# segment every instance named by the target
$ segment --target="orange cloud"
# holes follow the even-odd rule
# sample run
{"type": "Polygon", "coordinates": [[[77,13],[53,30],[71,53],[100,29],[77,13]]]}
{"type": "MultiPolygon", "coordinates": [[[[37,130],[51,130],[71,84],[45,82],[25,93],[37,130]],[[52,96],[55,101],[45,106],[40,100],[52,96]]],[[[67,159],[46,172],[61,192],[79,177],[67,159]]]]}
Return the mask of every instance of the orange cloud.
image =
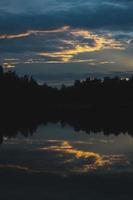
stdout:
{"type": "Polygon", "coordinates": [[[44,56],[46,56],[52,58],[59,58],[62,62],[66,63],[68,62],[72,62],[73,57],[79,54],[83,53],[99,51],[105,49],[114,49],[123,50],[124,48],[124,46],[119,42],[111,38],[109,38],[105,36],[98,35],[88,31],[80,30],[70,30],[70,35],[74,36],[73,40],[62,40],[63,43],[64,41],[64,46],[68,44],[69,46],[69,43],[72,47],[68,49],[64,49],[60,51],[54,52],[45,52],[39,53],[39,55],[44,56]],[[89,44],[78,41],[77,42],[77,37],[81,36],[83,39],[91,39],[94,41],[94,45],[89,44]]]}
{"type": "Polygon", "coordinates": [[[79,43],[76,41],[69,41],[68,39],[68,43],[67,43],[66,39],[64,43],[67,44],[72,44],[73,47],[72,48],[59,51],[55,52],[44,52],[38,54],[42,56],[47,56],[51,58],[57,58],[61,59],[64,63],[69,62],[71,62],[73,57],[79,54],[83,53],[99,51],[103,49],[117,49],[122,50],[124,49],[123,45],[119,42],[116,41],[112,39],[108,39],[102,36],[99,36],[91,33],[87,31],[81,31],[77,32],[70,32],[76,36],[80,35],[81,36],[84,38],[93,39],[95,43],[95,45],[91,46],[93,45],[79,43]]]}
{"type": "MultiPolygon", "coordinates": [[[[80,29],[74,29],[68,26],[63,26],[63,27],[55,29],[49,30],[30,30],[24,33],[16,34],[11,34],[13,35],[6,34],[0,35],[0,39],[15,39],[24,38],[32,35],[35,36],[43,36],[46,41],[47,41],[47,37],[49,34],[53,34],[55,43],[54,49],[60,49],[58,50],[48,51],[43,51],[39,53],[36,54],[42,56],[49,58],[43,63],[76,63],[87,62],[87,60],[77,59],[76,56],[77,55],[84,53],[94,52],[106,49],[114,49],[121,50],[125,49],[125,44],[119,41],[115,40],[111,34],[97,34],[91,31],[80,29]],[[58,34],[59,33],[68,33],[66,34],[62,34],[64,35],[60,38],[58,34]]],[[[31,61],[25,61],[25,64],[31,64],[31,61]]],[[[92,65],[96,64],[92,62],[92,65]]],[[[100,63],[103,64],[108,64],[106,63],[100,63]]]]}
{"type": "Polygon", "coordinates": [[[69,30],[69,26],[65,26],[58,29],[48,30],[30,30],[26,32],[18,34],[4,34],[0,35],[0,39],[15,39],[20,38],[27,37],[31,35],[45,34],[48,33],[46,34],[55,33],[67,32],[65,31],[69,30]]]}

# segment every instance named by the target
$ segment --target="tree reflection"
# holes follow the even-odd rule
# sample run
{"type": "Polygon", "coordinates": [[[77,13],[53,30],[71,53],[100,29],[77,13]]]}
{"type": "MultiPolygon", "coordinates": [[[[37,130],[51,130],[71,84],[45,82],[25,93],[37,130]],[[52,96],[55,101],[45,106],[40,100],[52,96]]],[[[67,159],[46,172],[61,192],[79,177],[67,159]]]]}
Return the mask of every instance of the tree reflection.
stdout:
{"type": "Polygon", "coordinates": [[[105,135],[115,134],[116,136],[122,133],[124,134],[128,134],[132,136],[133,136],[133,127],[132,118],[125,113],[115,113],[115,114],[111,112],[106,113],[102,112],[92,113],[81,112],[77,113],[77,112],[73,113],[72,112],[70,116],[67,112],[60,113],[62,112],[55,113],[57,112],[53,113],[47,113],[42,117],[41,118],[32,116],[33,117],[25,116],[24,119],[22,115],[18,120],[15,116],[9,119],[8,118],[5,120],[1,118],[0,133],[0,143],[4,142],[3,141],[3,137],[7,137],[10,138],[15,137],[19,134],[23,135],[25,137],[31,136],[36,132],[38,127],[42,125],[46,126],[48,122],[53,123],[60,123],[63,128],[67,125],[74,127],[75,131],[77,132],[82,130],[89,134],[93,132],[95,134],[101,132],[105,135]]]}

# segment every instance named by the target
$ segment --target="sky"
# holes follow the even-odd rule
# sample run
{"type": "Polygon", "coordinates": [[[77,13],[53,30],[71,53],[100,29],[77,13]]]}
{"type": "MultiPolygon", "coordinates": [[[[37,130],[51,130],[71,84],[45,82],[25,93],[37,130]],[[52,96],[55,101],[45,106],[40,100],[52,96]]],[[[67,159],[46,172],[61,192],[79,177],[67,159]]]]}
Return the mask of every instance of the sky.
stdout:
{"type": "Polygon", "coordinates": [[[132,0],[12,0],[0,0],[0,63],[6,68],[15,67],[16,72],[21,75],[26,74],[31,74],[39,80],[63,80],[76,79],[78,78],[83,79],[88,76],[122,75],[127,76],[133,73],[133,2],[132,0]]]}

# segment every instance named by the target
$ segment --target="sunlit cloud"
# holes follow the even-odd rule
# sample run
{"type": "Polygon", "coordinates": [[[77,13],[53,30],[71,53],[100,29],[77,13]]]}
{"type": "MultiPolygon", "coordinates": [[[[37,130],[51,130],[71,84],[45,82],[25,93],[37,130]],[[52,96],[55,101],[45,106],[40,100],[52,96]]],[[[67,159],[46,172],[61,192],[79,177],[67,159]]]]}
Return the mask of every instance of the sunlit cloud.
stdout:
{"type": "Polygon", "coordinates": [[[69,26],[65,26],[58,29],[48,30],[30,30],[24,33],[16,34],[2,34],[0,35],[0,39],[14,39],[27,37],[32,35],[35,36],[43,34],[57,33],[61,33],[67,31],[69,28],[69,26]]]}
{"type": "Polygon", "coordinates": [[[6,58],[3,60],[11,62],[10,61],[12,62],[13,61],[18,61],[20,59],[14,58],[6,58]]]}
{"type": "Polygon", "coordinates": [[[104,33],[92,31],[85,29],[74,28],[69,26],[64,26],[55,29],[45,30],[30,30],[24,33],[14,34],[6,34],[0,35],[0,39],[3,40],[2,45],[3,49],[6,51],[12,52],[12,45],[14,45],[13,60],[12,58],[8,58],[3,61],[3,65],[9,67],[7,68],[14,66],[22,64],[26,65],[37,64],[53,64],[76,63],[84,63],[89,65],[94,66],[98,64],[103,65],[113,64],[117,62],[107,60],[108,58],[101,60],[103,61],[98,61],[97,58],[93,59],[89,56],[89,54],[98,52],[102,52],[104,50],[113,50],[122,51],[126,49],[129,44],[128,41],[123,41],[119,39],[115,38],[114,33],[102,32],[104,33]],[[88,56],[82,57],[85,53],[88,56]],[[14,58],[15,53],[18,57],[14,58]],[[25,56],[23,56],[23,52],[25,52],[25,56]],[[23,38],[23,40],[20,39],[23,38]],[[15,43],[14,41],[15,38],[15,43]]]}
{"type": "MultiPolygon", "coordinates": [[[[4,59],[3,63],[3,67],[8,68],[13,68],[20,64],[30,65],[33,64],[62,64],[66,62],[63,60],[49,60],[37,58],[36,59],[32,58],[27,58],[29,59],[4,59]]],[[[67,62],[72,63],[85,63],[89,65],[94,65],[101,64],[99,65],[115,64],[115,62],[113,61],[104,60],[102,61],[94,59],[86,59],[74,58],[70,60],[67,62]]]]}
{"type": "Polygon", "coordinates": [[[11,69],[15,68],[15,65],[14,65],[10,63],[3,63],[3,67],[6,69],[11,69]]]}
{"type": "MultiPolygon", "coordinates": [[[[62,45],[62,49],[60,51],[44,52],[38,54],[41,56],[43,56],[51,58],[56,58],[60,60],[61,62],[65,63],[69,62],[73,62],[74,55],[75,56],[79,54],[92,52],[99,51],[105,49],[111,49],[124,50],[125,48],[125,46],[120,42],[110,37],[112,36],[108,35],[99,35],[89,31],[85,30],[75,29],[70,29],[69,27],[69,38],[71,38],[71,40],[69,39],[62,40],[64,47],[64,49],[62,45]],[[71,46],[65,50],[65,45],[71,46]]],[[[79,61],[80,63],[80,58],[79,61]]],[[[78,63],[78,60],[77,61],[78,63]]]]}
{"type": "Polygon", "coordinates": [[[114,64],[116,62],[112,61],[102,61],[98,63],[104,65],[109,64],[114,64]]]}

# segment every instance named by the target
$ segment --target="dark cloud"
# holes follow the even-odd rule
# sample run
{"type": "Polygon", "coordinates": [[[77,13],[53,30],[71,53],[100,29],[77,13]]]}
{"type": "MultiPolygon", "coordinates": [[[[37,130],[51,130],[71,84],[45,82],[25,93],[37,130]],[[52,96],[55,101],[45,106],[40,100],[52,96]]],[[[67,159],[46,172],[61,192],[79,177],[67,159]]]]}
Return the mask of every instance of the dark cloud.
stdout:
{"type": "Polygon", "coordinates": [[[113,29],[128,30],[133,27],[133,17],[132,13],[133,7],[133,2],[129,0],[115,1],[117,0],[96,0],[90,1],[76,0],[76,2],[72,0],[67,1],[62,1],[58,0],[54,1],[28,1],[24,2],[20,0],[18,1],[13,1],[11,4],[9,0],[0,2],[1,7],[0,22],[1,32],[15,32],[24,31],[30,29],[44,29],[63,26],[64,25],[69,25],[73,27],[79,27],[91,29],[113,29]],[[23,12],[17,12],[21,10],[23,12]]]}

